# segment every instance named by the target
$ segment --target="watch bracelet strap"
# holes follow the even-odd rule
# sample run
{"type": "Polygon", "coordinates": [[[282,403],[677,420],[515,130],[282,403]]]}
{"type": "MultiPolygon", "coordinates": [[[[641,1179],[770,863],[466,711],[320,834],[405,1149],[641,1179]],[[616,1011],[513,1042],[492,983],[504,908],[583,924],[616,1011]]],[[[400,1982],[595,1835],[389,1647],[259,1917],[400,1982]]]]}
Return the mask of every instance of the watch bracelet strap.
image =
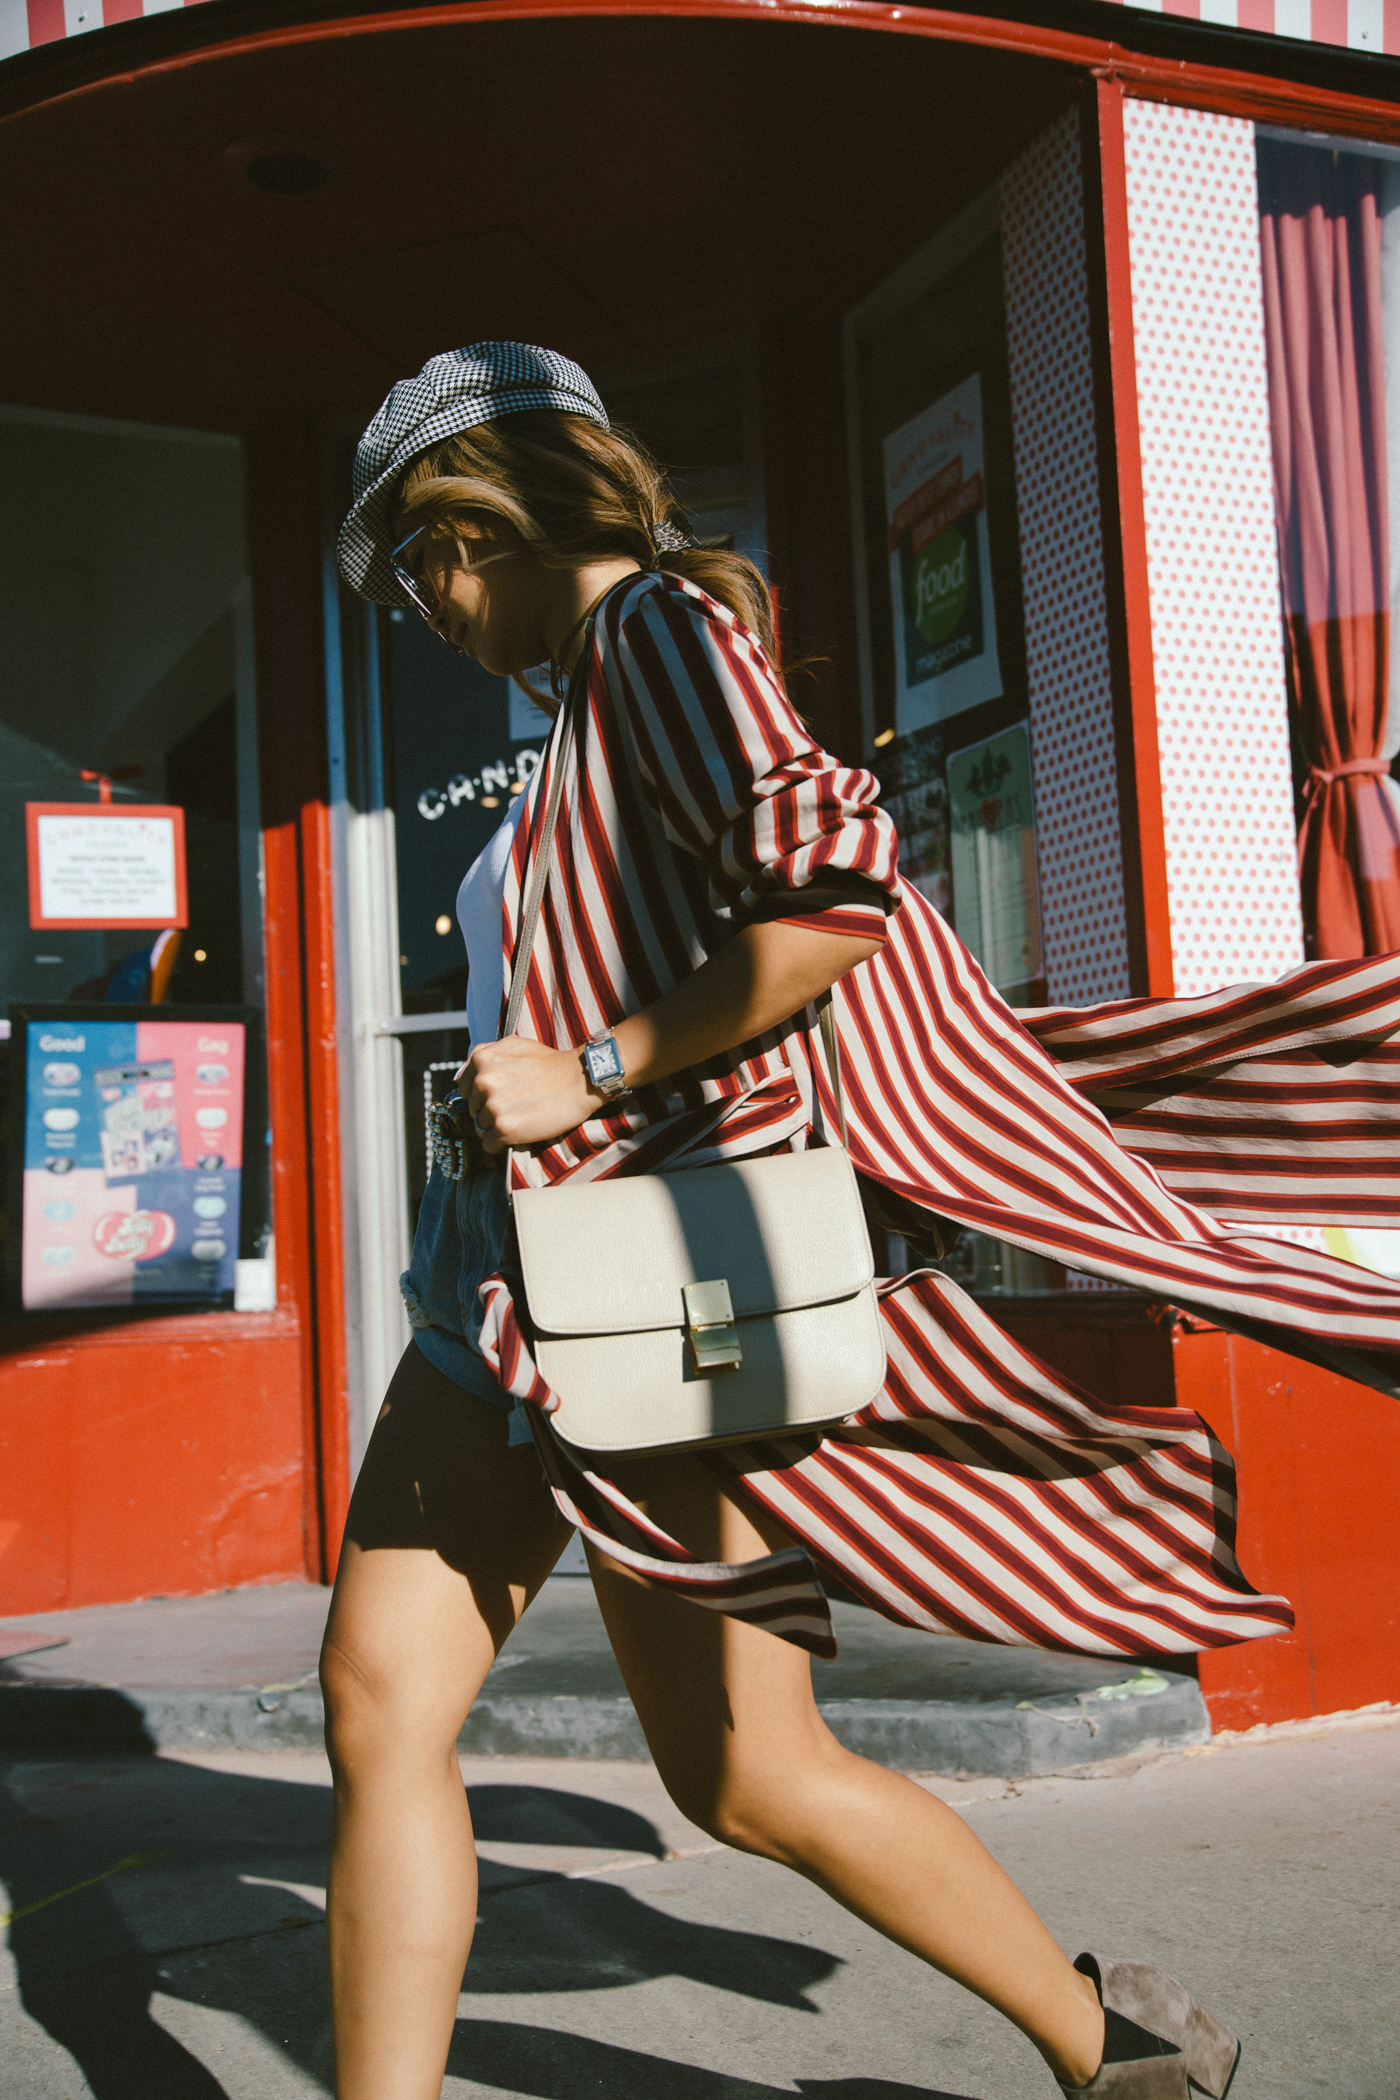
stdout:
{"type": "MultiPolygon", "coordinates": [[[[575,705],[589,651],[589,637],[586,632],[583,649],[576,664],[556,731],[557,745],[547,801],[533,860],[518,932],[507,1008],[502,1033],[503,1037],[514,1036],[523,1004],[540,912],[547,887],[553,842],[557,824],[569,748],[573,736],[575,705]]],[[[842,1146],[847,1147],[847,1123],[841,1074],[839,1040],[835,1024],[832,989],[828,987],[814,1003],[836,1106],[842,1146]]]]}

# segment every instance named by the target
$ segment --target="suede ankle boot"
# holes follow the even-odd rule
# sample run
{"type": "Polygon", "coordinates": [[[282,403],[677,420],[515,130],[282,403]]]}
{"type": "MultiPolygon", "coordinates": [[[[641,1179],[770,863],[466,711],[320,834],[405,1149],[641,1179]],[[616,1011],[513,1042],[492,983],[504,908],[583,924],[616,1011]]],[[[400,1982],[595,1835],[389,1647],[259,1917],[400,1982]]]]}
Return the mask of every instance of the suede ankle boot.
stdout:
{"type": "Polygon", "coordinates": [[[1152,1964],[1110,1960],[1084,1952],[1073,1966],[1093,1981],[1105,2013],[1105,2049],[1103,2063],[1095,2078],[1084,2088],[1061,2087],[1063,2093],[1079,2092],[1091,2100],[1111,2095],[1117,2100],[1187,2100],[1191,2087],[1213,2100],[1225,2100],[1242,2052],[1237,2038],[1196,2003],[1184,1987],[1152,1964]]]}

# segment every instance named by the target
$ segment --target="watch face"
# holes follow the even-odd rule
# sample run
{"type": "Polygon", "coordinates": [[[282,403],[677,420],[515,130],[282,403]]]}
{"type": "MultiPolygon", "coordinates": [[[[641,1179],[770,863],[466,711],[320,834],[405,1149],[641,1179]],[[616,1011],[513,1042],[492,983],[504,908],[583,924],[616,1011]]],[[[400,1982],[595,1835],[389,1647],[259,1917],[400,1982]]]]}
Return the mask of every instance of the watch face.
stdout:
{"type": "Polygon", "coordinates": [[[587,1045],[584,1053],[591,1079],[596,1083],[623,1078],[622,1062],[614,1039],[610,1037],[601,1042],[587,1045]]]}

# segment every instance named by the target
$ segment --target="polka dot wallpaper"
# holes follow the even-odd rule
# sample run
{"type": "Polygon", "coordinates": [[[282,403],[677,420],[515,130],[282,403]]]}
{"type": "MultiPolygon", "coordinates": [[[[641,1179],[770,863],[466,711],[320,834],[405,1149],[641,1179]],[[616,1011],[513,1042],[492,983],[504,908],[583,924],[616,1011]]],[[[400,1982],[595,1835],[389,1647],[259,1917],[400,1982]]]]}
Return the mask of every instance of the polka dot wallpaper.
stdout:
{"type": "Polygon", "coordinates": [[[1269,437],[1253,126],[1247,121],[1129,99],[1125,112],[1132,301],[1175,992],[1188,997],[1233,982],[1272,978],[1303,961],[1269,437]]]}
{"type": "Polygon", "coordinates": [[[1131,992],[1113,722],[1086,267],[1081,143],[1077,113],[1071,109],[1022,153],[1001,178],[1000,205],[1044,939],[1050,1003],[1083,1004],[1125,996],[1131,992]]]}

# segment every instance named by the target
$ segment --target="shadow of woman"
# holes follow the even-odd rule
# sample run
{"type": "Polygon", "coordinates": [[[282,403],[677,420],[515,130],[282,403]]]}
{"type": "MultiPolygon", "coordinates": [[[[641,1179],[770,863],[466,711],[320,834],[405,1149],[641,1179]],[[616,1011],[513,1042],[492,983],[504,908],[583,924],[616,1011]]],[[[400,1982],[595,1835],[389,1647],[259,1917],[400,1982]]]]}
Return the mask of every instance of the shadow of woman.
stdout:
{"type": "MultiPolygon", "coordinates": [[[[96,2100],[214,2100],[226,2090],[205,2059],[201,2014],[230,2013],[247,2033],[238,2042],[216,2029],[218,2043],[238,2055],[240,2085],[267,2073],[255,2063],[260,2042],[328,2088],[331,2064],[321,1905],[331,1800],[327,1785],[152,1757],[56,1756],[0,1759],[0,1871],[11,1905],[10,1943],[23,2011],[75,2060],[96,2100]]],[[[661,1915],[638,1892],[545,1869],[488,1865],[483,1877],[483,1927],[465,1987],[485,1995],[545,1987],[562,1993],[616,1988],[676,1975],[766,2004],[816,2012],[806,1993],[838,1968],[837,1958],[809,1944],[661,1915]]],[[[661,1859],[666,1845],[648,1820],[614,1804],[561,1790],[504,1785],[471,1790],[483,1837],[526,1844],[582,1846],[661,1859]]]]}
{"type": "MultiPolygon", "coordinates": [[[[160,1851],[91,1831],[92,1817],[47,1814],[31,1805],[36,1788],[14,1784],[16,1772],[29,1778],[30,1768],[20,1759],[0,1764],[7,1802],[0,1818],[0,1874],[9,1892],[9,1944],[23,2009],[75,2060],[97,2100],[140,2100],[157,2093],[172,2100],[219,2100],[225,2089],[206,2067],[151,2015],[151,1998],[161,1988],[157,1954],[127,1917],[113,1887],[118,1874],[156,1865],[160,1851]]],[[[70,1790],[102,1787],[83,1767],[67,1761],[39,1785],[70,1790]]]]}
{"type": "Polygon", "coordinates": [[[704,1984],[771,2006],[816,2014],[820,2008],[805,1994],[841,1967],[840,1959],[808,1943],[665,1915],[644,1900],[645,1888],[635,1893],[610,1882],[496,1867],[483,1874],[481,1915],[463,1987],[470,1994],[490,1995],[534,1991],[557,1993],[619,1988],[672,1977],[704,1984]]]}
{"type": "Polygon", "coordinates": [[[197,2048],[198,2023],[176,2018],[190,2042],[180,2041],[152,2005],[156,1997],[234,2013],[317,2078],[330,2074],[322,1932],[319,1907],[293,1890],[323,1884],[331,1801],[328,1787],[209,1770],[167,1758],[51,1755],[0,1760],[0,1878],[8,1890],[8,1937],[22,2008],[73,2058],[98,2100],[214,2100],[226,2091],[197,2048]]]}
{"type": "MultiPolygon", "coordinates": [[[[608,2100],[695,2100],[791,2100],[792,2088],[771,2085],[556,2030],[488,2020],[463,2020],[458,2023],[448,2061],[449,2075],[513,2095],[530,2095],[532,2100],[575,2100],[583,2093],[606,2094],[608,2100]]],[[[797,2090],[808,2100],[968,2100],[964,2096],[877,2079],[854,2078],[835,2081],[797,2080],[797,2090]]]]}

